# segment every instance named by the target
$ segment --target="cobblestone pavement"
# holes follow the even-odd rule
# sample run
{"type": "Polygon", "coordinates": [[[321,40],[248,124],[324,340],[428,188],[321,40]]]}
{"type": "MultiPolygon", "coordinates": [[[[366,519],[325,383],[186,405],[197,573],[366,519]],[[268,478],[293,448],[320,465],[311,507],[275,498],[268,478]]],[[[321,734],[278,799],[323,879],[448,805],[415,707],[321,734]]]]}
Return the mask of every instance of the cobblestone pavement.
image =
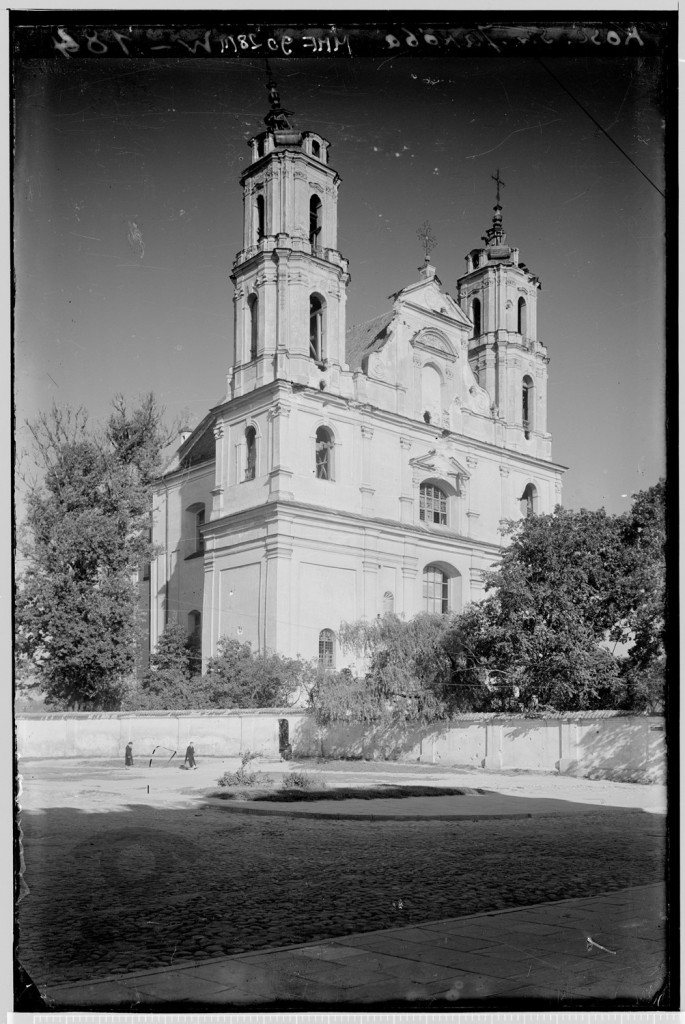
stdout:
{"type": "Polygon", "coordinates": [[[25,871],[19,908],[19,959],[35,983],[94,979],[123,972],[190,963],[201,959],[323,939],[571,897],[586,896],[664,880],[664,816],[615,807],[567,817],[508,820],[399,822],[255,817],[224,812],[213,806],[146,806],[140,802],[106,812],[56,806],[24,809],[21,818],[25,871]]]}

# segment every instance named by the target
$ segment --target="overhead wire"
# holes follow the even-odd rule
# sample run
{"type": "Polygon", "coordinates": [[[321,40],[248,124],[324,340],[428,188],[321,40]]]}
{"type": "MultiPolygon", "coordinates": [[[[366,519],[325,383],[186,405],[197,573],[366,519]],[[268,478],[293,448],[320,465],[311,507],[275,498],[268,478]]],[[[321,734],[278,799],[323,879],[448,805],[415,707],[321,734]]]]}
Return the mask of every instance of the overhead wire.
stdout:
{"type": "Polygon", "coordinates": [[[639,166],[588,110],[573,94],[540,58],[536,58],[543,68],[554,80],[557,84],[573,101],[603,134],[619,151],[630,163],[661,196],[665,199],[665,194],[639,166]]]}

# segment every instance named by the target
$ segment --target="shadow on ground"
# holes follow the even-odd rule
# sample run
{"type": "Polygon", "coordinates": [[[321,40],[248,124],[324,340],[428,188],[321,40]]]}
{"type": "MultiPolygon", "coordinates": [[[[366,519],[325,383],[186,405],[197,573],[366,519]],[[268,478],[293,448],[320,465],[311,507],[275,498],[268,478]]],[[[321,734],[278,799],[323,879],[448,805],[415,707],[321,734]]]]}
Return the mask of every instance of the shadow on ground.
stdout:
{"type": "MultiPolygon", "coordinates": [[[[189,807],[160,807],[152,803],[128,804],[112,811],[83,812],[68,806],[22,811],[20,819],[25,870],[18,912],[18,960],[42,995],[58,982],[90,980],[127,972],[185,965],[209,958],[579,896],[587,896],[664,879],[664,818],[636,810],[585,808],[586,813],[512,820],[416,821],[373,821],[253,817],[199,804],[189,807]]],[[[510,798],[523,806],[526,798],[510,798]]]]}

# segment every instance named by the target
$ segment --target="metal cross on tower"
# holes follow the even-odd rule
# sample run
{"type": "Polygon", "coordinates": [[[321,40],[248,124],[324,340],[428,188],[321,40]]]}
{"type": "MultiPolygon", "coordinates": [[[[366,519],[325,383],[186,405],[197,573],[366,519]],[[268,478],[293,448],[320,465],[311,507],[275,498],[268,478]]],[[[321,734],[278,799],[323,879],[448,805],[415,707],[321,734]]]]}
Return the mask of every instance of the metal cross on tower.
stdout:
{"type": "Polygon", "coordinates": [[[438,245],[437,240],[432,236],[429,221],[425,221],[421,228],[417,231],[417,235],[421,241],[425,252],[425,262],[428,263],[430,258],[430,251],[438,245]]]}
{"type": "Polygon", "coordinates": [[[500,188],[505,187],[505,183],[500,177],[500,171],[498,167],[496,175],[490,177],[496,182],[497,186],[496,200],[499,205],[500,202],[500,188]]]}

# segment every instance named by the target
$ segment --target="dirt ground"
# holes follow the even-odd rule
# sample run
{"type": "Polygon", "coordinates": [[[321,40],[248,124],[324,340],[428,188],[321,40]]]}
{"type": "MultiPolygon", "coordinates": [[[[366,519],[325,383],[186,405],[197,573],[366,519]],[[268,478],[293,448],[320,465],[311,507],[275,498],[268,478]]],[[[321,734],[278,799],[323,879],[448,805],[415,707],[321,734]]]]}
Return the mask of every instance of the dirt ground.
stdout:
{"type": "MultiPolygon", "coordinates": [[[[27,811],[70,806],[85,811],[104,811],[139,803],[151,806],[192,806],[215,789],[219,776],[240,766],[240,758],[202,758],[199,753],[197,771],[185,770],[178,759],[155,758],[150,766],[150,756],[137,756],[133,768],[126,769],[120,760],[96,759],[33,759],[19,761],[19,805],[27,811]]],[[[302,770],[329,787],[356,785],[365,786],[386,783],[481,788],[503,795],[560,800],[593,805],[664,813],[666,809],[666,787],[662,785],[644,785],[513,770],[496,771],[414,763],[310,760],[285,762],[278,759],[261,758],[249,767],[270,776],[278,787],[284,774],[302,770]]]]}

